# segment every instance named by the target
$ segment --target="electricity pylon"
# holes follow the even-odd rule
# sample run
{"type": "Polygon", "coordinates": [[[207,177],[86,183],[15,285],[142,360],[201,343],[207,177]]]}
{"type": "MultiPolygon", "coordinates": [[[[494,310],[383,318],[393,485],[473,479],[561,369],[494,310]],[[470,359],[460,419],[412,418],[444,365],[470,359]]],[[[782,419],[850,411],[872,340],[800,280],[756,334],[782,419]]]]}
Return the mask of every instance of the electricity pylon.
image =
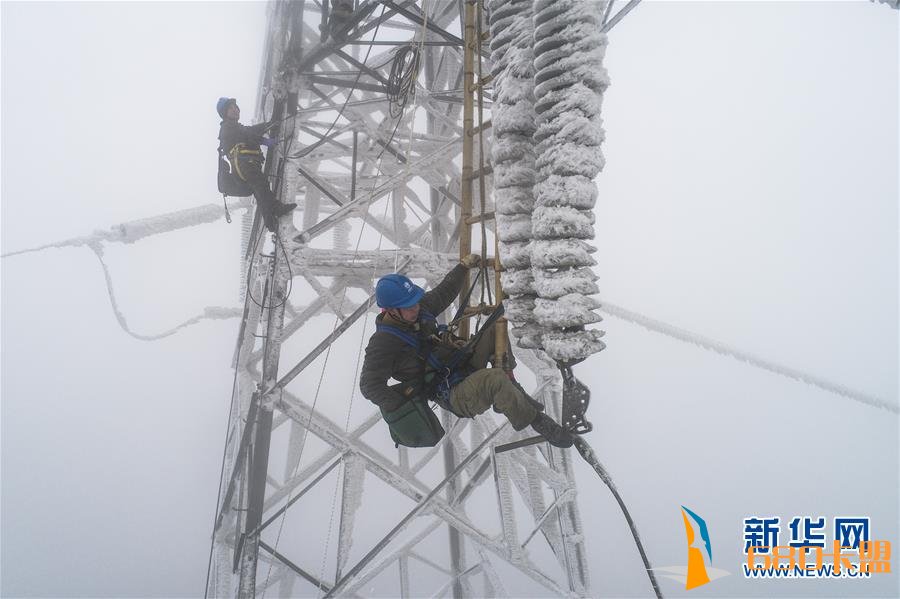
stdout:
{"type": "MultiPolygon", "coordinates": [[[[362,586],[377,583],[382,592],[399,595],[505,596],[512,577],[531,579],[547,593],[560,596],[589,594],[589,581],[570,453],[532,446],[496,454],[493,447],[521,436],[489,415],[459,420],[445,412],[446,436],[435,449],[394,449],[376,408],[358,396],[354,408],[368,416],[350,428],[349,396],[331,396],[329,380],[315,390],[301,382],[348,330],[358,334],[373,313],[373,280],[398,270],[433,284],[449,271],[462,250],[494,247],[489,156],[490,122],[467,122],[466,118],[489,111],[490,77],[477,78],[479,59],[490,73],[481,2],[409,1],[277,2],[270,5],[257,113],[258,120],[279,119],[281,142],[269,152],[267,171],[281,200],[299,203],[293,219],[283,218],[274,244],[261,230],[261,224],[244,217],[244,312],[235,357],[236,381],[216,526],[213,574],[207,593],[218,596],[263,594],[277,583],[276,595],[363,595],[362,586]],[[332,512],[302,497],[333,487],[332,512]],[[335,534],[310,542],[316,523],[337,521],[335,534]],[[287,291],[305,282],[314,297],[306,306],[292,303],[305,293],[287,291]],[[400,509],[393,521],[381,515],[385,502],[400,509]],[[331,332],[321,333],[322,315],[334,315],[331,332]],[[377,542],[360,539],[382,530],[377,542]],[[316,401],[323,393],[330,396],[326,407],[316,401]],[[475,111],[479,86],[483,110],[475,111]],[[370,482],[382,480],[371,497],[370,482]],[[483,181],[484,195],[472,192],[483,181]]],[[[553,362],[530,350],[516,356],[536,376],[536,397],[558,414],[562,384],[553,362]]],[[[354,360],[348,361],[346,378],[354,378],[354,360]]]]}

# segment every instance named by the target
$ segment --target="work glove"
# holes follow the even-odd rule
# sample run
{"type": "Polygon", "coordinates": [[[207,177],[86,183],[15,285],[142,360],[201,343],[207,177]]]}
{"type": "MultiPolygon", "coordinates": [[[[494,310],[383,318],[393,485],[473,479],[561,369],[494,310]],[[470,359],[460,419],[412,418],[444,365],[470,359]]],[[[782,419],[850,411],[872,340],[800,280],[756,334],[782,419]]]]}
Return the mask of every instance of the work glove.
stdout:
{"type": "Polygon", "coordinates": [[[461,259],[460,263],[470,269],[480,267],[482,260],[480,256],[476,254],[469,254],[461,259]]]}
{"type": "Polygon", "coordinates": [[[278,143],[278,140],[273,138],[263,137],[261,141],[261,144],[266,146],[266,147],[270,148],[278,143]]]}

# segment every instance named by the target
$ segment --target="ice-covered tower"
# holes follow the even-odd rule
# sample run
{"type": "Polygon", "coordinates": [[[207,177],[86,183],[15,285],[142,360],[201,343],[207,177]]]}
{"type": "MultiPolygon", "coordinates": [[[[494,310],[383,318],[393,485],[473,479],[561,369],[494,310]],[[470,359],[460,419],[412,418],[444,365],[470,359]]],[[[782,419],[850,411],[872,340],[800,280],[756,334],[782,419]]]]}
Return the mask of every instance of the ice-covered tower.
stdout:
{"type": "MultiPolygon", "coordinates": [[[[297,211],[281,220],[277,243],[257,226],[246,238],[242,276],[246,281],[245,305],[236,354],[236,390],[229,424],[208,588],[208,595],[252,597],[256,594],[320,596],[505,596],[537,593],[550,596],[590,595],[590,582],[570,453],[535,444],[496,454],[495,446],[520,441],[522,436],[490,412],[469,420],[443,413],[446,436],[431,449],[395,448],[378,410],[358,394],[359,355],[374,327],[373,282],[382,275],[398,271],[431,286],[457,263],[465,227],[476,221],[486,226],[494,213],[471,214],[471,183],[491,175],[487,163],[475,173],[471,148],[475,135],[489,152],[488,132],[515,134],[530,162],[524,184],[501,186],[527,199],[500,207],[500,221],[514,215],[526,240],[530,235],[534,168],[533,60],[525,60],[525,71],[495,72],[504,102],[512,98],[506,76],[523,83],[528,104],[525,130],[517,131],[515,121],[482,122],[473,96],[487,104],[496,96],[489,77],[480,77],[479,60],[491,67],[478,24],[488,22],[480,0],[331,3],[272,2],[256,120],[283,118],[283,139],[268,155],[280,199],[298,202],[297,211]],[[420,576],[422,565],[435,571],[420,576]]],[[[518,367],[531,369],[540,382],[532,393],[552,411],[560,405],[559,375],[546,357],[521,351],[518,367]]],[[[521,20],[517,44],[531,56],[531,17],[521,20]]],[[[520,248],[522,276],[532,279],[526,241],[520,248]]],[[[499,180],[507,161],[500,159],[499,180]]]]}

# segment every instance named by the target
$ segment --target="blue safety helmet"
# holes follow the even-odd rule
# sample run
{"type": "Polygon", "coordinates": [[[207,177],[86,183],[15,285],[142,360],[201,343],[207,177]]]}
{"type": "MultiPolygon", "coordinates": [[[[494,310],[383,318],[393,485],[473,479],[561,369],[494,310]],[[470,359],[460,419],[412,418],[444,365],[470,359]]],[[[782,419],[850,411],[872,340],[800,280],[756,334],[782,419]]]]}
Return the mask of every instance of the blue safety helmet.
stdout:
{"type": "Polygon", "coordinates": [[[377,283],[375,292],[377,305],[382,308],[410,308],[419,302],[425,293],[424,289],[414,284],[408,277],[398,274],[389,274],[379,279],[377,283]]]}
{"type": "Polygon", "coordinates": [[[217,102],[216,107],[217,112],[222,119],[224,119],[226,115],[226,111],[229,104],[234,103],[236,104],[236,98],[220,97],[217,102]]]}

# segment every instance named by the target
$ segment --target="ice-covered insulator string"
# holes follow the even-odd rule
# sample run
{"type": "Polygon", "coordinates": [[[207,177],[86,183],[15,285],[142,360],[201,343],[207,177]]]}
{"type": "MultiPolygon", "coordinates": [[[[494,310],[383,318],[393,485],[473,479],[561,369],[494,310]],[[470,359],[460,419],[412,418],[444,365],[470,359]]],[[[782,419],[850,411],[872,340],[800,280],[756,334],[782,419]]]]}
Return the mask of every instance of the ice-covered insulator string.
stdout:
{"type": "Polygon", "coordinates": [[[556,361],[577,361],[603,349],[602,331],[585,329],[585,325],[603,320],[595,311],[600,304],[590,296],[597,293],[596,277],[590,267],[596,263],[590,255],[595,249],[585,241],[594,237],[594,207],[598,192],[593,181],[605,164],[600,148],[604,136],[600,115],[603,92],[609,84],[602,62],[607,41],[601,29],[606,2],[586,0],[533,0],[534,96],[537,128],[534,133],[536,177],[534,189],[534,210],[531,216],[532,236],[531,257],[534,289],[537,295],[533,315],[540,329],[540,346],[556,361]]]}
{"type": "Polygon", "coordinates": [[[532,0],[489,0],[492,68],[495,95],[492,110],[493,141],[491,154],[494,171],[494,196],[500,256],[504,271],[501,276],[504,291],[511,297],[505,302],[507,316],[513,326],[510,332],[522,347],[540,347],[540,337],[533,314],[536,293],[532,274],[530,245],[532,234],[531,214],[534,209],[535,157],[533,136],[536,130],[536,115],[534,107],[534,74],[532,0]]]}

